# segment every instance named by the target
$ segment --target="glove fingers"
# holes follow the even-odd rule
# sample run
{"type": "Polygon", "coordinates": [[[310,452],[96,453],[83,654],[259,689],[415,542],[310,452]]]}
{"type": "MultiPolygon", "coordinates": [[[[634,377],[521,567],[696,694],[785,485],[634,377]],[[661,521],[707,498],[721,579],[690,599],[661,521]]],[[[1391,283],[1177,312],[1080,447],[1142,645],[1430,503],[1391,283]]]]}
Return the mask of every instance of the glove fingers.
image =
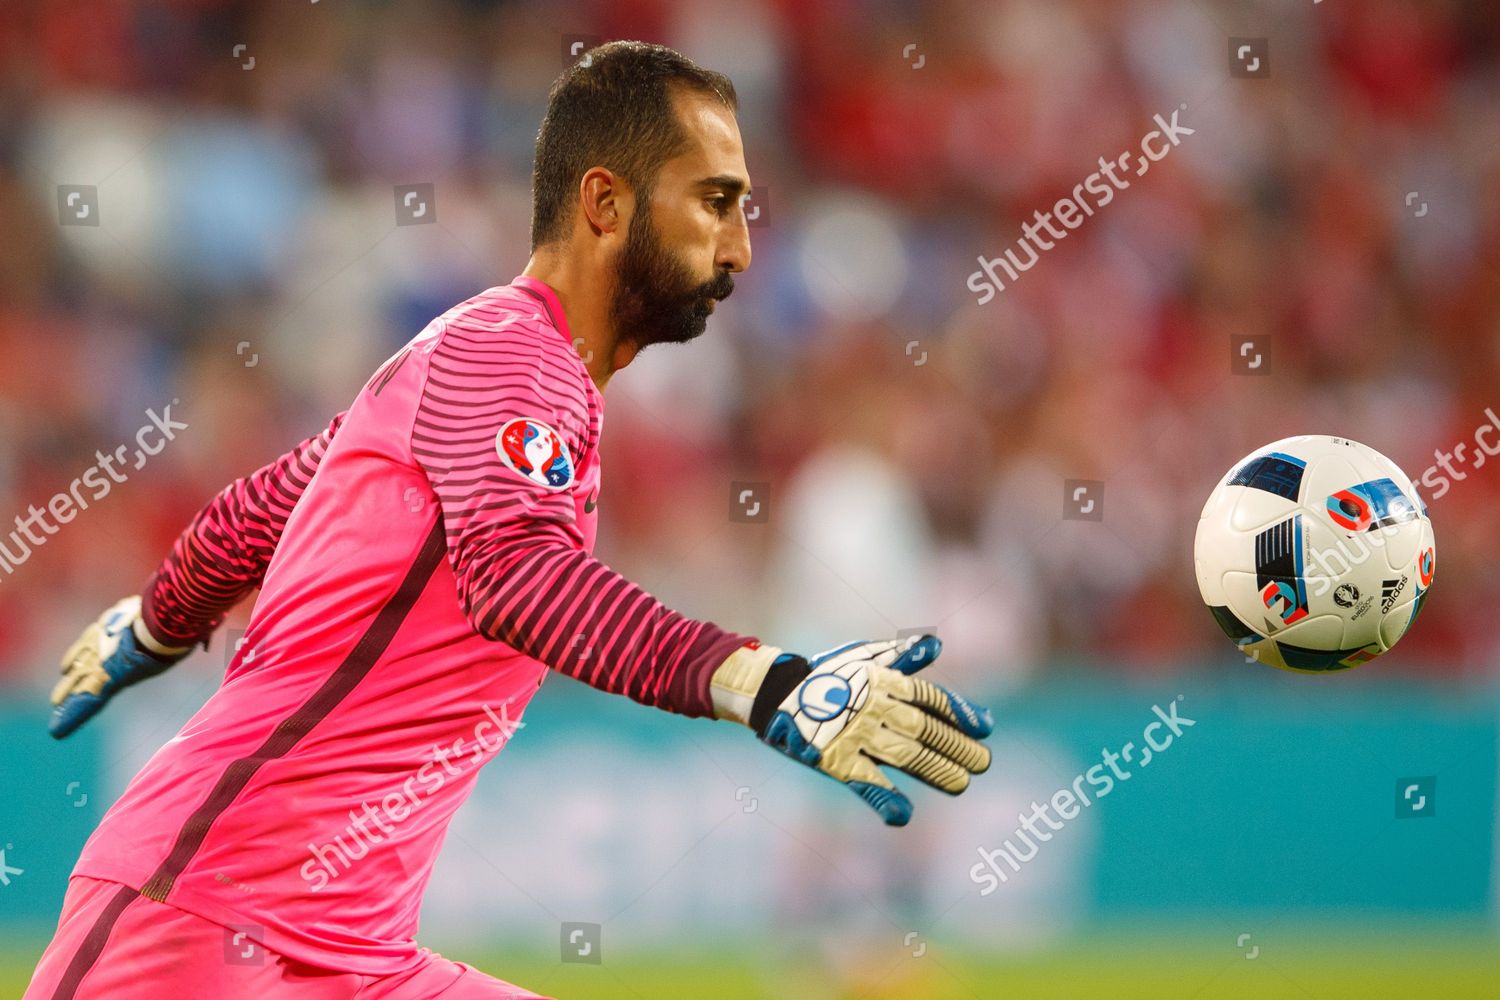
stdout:
{"type": "MultiPolygon", "coordinates": [[[[991,756],[988,748],[935,715],[898,699],[893,699],[881,718],[884,730],[898,735],[901,740],[914,745],[909,749],[904,749],[896,743],[889,743],[890,752],[897,755],[914,756],[916,749],[924,748],[935,752],[966,772],[983,773],[990,766],[991,756]]],[[[885,747],[887,742],[881,739],[878,745],[885,747]]]]}
{"type": "Polygon", "coordinates": [[[856,777],[843,783],[862,798],[881,818],[887,826],[905,826],[909,821],[913,812],[913,807],[910,801],[881,771],[873,759],[861,754],[852,769],[856,777]]]}
{"type": "Polygon", "coordinates": [[[911,751],[900,755],[905,759],[900,762],[890,761],[892,765],[922,781],[929,786],[953,795],[961,793],[968,787],[970,780],[969,772],[963,767],[934,750],[925,746],[915,745],[911,751]]]}
{"type": "Polygon", "coordinates": [[[940,685],[922,678],[914,678],[908,691],[903,693],[905,700],[941,717],[954,724],[967,736],[985,738],[993,732],[993,716],[989,709],[978,705],[940,685]]]}
{"type": "Polygon", "coordinates": [[[56,739],[61,739],[69,735],[100,710],[104,703],[104,699],[98,696],[89,694],[78,694],[68,697],[54,707],[49,722],[49,734],[56,739]]]}
{"type": "Polygon", "coordinates": [[[897,704],[885,719],[885,723],[871,733],[866,739],[865,752],[877,762],[897,768],[935,788],[956,795],[969,785],[968,769],[918,740],[924,719],[930,718],[910,707],[897,704]],[[911,714],[905,718],[896,718],[902,714],[901,709],[911,714]]]}
{"type": "Polygon", "coordinates": [[[86,629],[82,636],[69,647],[61,661],[62,676],[51,692],[51,703],[58,704],[69,695],[78,692],[85,692],[92,695],[99,695],[109,678],[102,668],[99,649],[102,630],[97,624],[86,629]]]}
{"type": "Polygon", "coordinates": [[[912,674],[931,663],[941,651],[941,642],[935,635],[922,635],[899,640],[871,641],[855,641],[820,653],[809,659],[809,665],[814,671],[821,668],[836,669],[851,661],[868,661],[871,665],[889,667],[905,674],[912,674]]]}
{"type": "Polygon", "coordinates": [[[50,703],[55,706],[61,705],[64,700],[73,693],[78,680],[75,674],[70,673],[64,675],[54,686],[50,695],[50,703]]]}
{"type": "Polygon", "coordinates": [[[991,753],[987,747],[964,734],[960,730],[933,716],[924,714],[922,728],[917,738],[923,746],[936,752],[969,772],[976,774],[987,771],[991,762],[991,753]]]}
{"type": "Polygon", "coordinates": [[[942,644],[936,635],[925,634],[907,640],[907,645],[890,665],[894,669],[905,675],[912,675],[934,661],[941,652],[942,644]]]}
{"type": "Polygon", "coordinates": [[[905,826],[910,820],[913,810],[910,800],[893,786],[882,787],[878,785],[862,782],[852,781],[845,783],[872,807],[887,826],[905,826]]]}
{"type": "Polygon", "coordinates": [[[51,693],[50,702],[56,706],[69,696],[78,695],[101,696],[110,679],[102,669],[81,667],[69,672],[56,683],[51,693]]]}

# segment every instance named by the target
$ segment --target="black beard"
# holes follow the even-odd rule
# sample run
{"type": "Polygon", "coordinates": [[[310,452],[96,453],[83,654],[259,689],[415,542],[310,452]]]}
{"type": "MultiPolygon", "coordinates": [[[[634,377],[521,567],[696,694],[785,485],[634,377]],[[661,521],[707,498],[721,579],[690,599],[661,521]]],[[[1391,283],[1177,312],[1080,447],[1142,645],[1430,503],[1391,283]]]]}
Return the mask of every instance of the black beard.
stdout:
{"type": "Polygon", "coordinates": [[[617,261],[611,309],[617,343],[633,344],[638,352],[657,343],[687,343],[705,332],[709,300],[725,298],[733,291],[733,281],[729,272],[720,270],[712,281],[698,283],[690,271],[659,240],[647,207],[647,199],[642,199],[641,206],[630,224],[625,245],[617,261]]]}

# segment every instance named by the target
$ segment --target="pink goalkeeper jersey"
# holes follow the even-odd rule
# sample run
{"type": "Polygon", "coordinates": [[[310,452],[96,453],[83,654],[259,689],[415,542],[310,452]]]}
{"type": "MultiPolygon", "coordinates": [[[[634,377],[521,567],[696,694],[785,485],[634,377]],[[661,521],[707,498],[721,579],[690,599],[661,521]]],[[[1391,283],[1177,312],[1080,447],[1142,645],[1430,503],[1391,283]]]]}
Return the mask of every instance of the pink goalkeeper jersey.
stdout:
{"type": "Polygon", "coordinates": [[[240,597],[262,586],[246,635],[218,691],[134,779],[89,840],[74,873],[117,881],[193,914],[249,932],[271,951],[324,968],[375,975],[392,974],[415,961],[419,904],[450,819],[473,786],[479,768],[501,748],[550,667],[638,701],[688,715],[710,715],[709,674],[734,648],[753,640],[680,616],[593,558],[603,401],[573,347],[559,302],[549,286],[523,275],[508,286],[491,288],[443,314],[386,363],[324,433],[226,489],[195,518],[145,589],[145,620],[156,637],[181,645],[204,639],[240,597]]]}

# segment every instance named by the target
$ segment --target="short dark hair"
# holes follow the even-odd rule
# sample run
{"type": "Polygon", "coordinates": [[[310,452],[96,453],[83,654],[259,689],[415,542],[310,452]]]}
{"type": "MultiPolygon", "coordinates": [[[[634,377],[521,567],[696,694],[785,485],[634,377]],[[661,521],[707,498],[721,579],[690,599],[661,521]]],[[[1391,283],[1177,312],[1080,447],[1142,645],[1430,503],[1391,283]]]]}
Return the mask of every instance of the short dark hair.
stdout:
{"type": "Polygon", "coordinates": [[[533,177],[532,251],[566,236],[567,210],[576,199],[583,174],[592,167],[602,166],[625,178],[643,201],[649,197],[663,163],[685,150],[687,141],[671,103],[677,88],[715,96],[734,112],[739,104],[733,84],[725,75],[702,68],[670,47],[637,41],[611,41],[588,51],[553,84],[537,140],[533,177]]]}

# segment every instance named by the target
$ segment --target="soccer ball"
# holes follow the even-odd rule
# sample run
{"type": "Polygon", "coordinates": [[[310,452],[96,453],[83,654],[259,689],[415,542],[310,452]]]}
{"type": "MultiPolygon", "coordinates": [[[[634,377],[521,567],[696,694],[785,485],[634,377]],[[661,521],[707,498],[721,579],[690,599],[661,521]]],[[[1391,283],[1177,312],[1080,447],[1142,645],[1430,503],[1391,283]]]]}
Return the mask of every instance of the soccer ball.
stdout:
{"type": "Polygon", "coordinates": [[[1414,622],[1432,584],[1435,561],[1434,534],[1426,509],[1411,480],[1389,459],[1363,444],[1336,437],[1309,434],[1275,441],[1238,462],[1211,493],[1202,511],[1195,538],[1195,565],[1200,594],[1220,626],[1247,656],[1282,669],[1307,672],[1337,671],[1362,664],[1389,650],[1414,622]]]}

